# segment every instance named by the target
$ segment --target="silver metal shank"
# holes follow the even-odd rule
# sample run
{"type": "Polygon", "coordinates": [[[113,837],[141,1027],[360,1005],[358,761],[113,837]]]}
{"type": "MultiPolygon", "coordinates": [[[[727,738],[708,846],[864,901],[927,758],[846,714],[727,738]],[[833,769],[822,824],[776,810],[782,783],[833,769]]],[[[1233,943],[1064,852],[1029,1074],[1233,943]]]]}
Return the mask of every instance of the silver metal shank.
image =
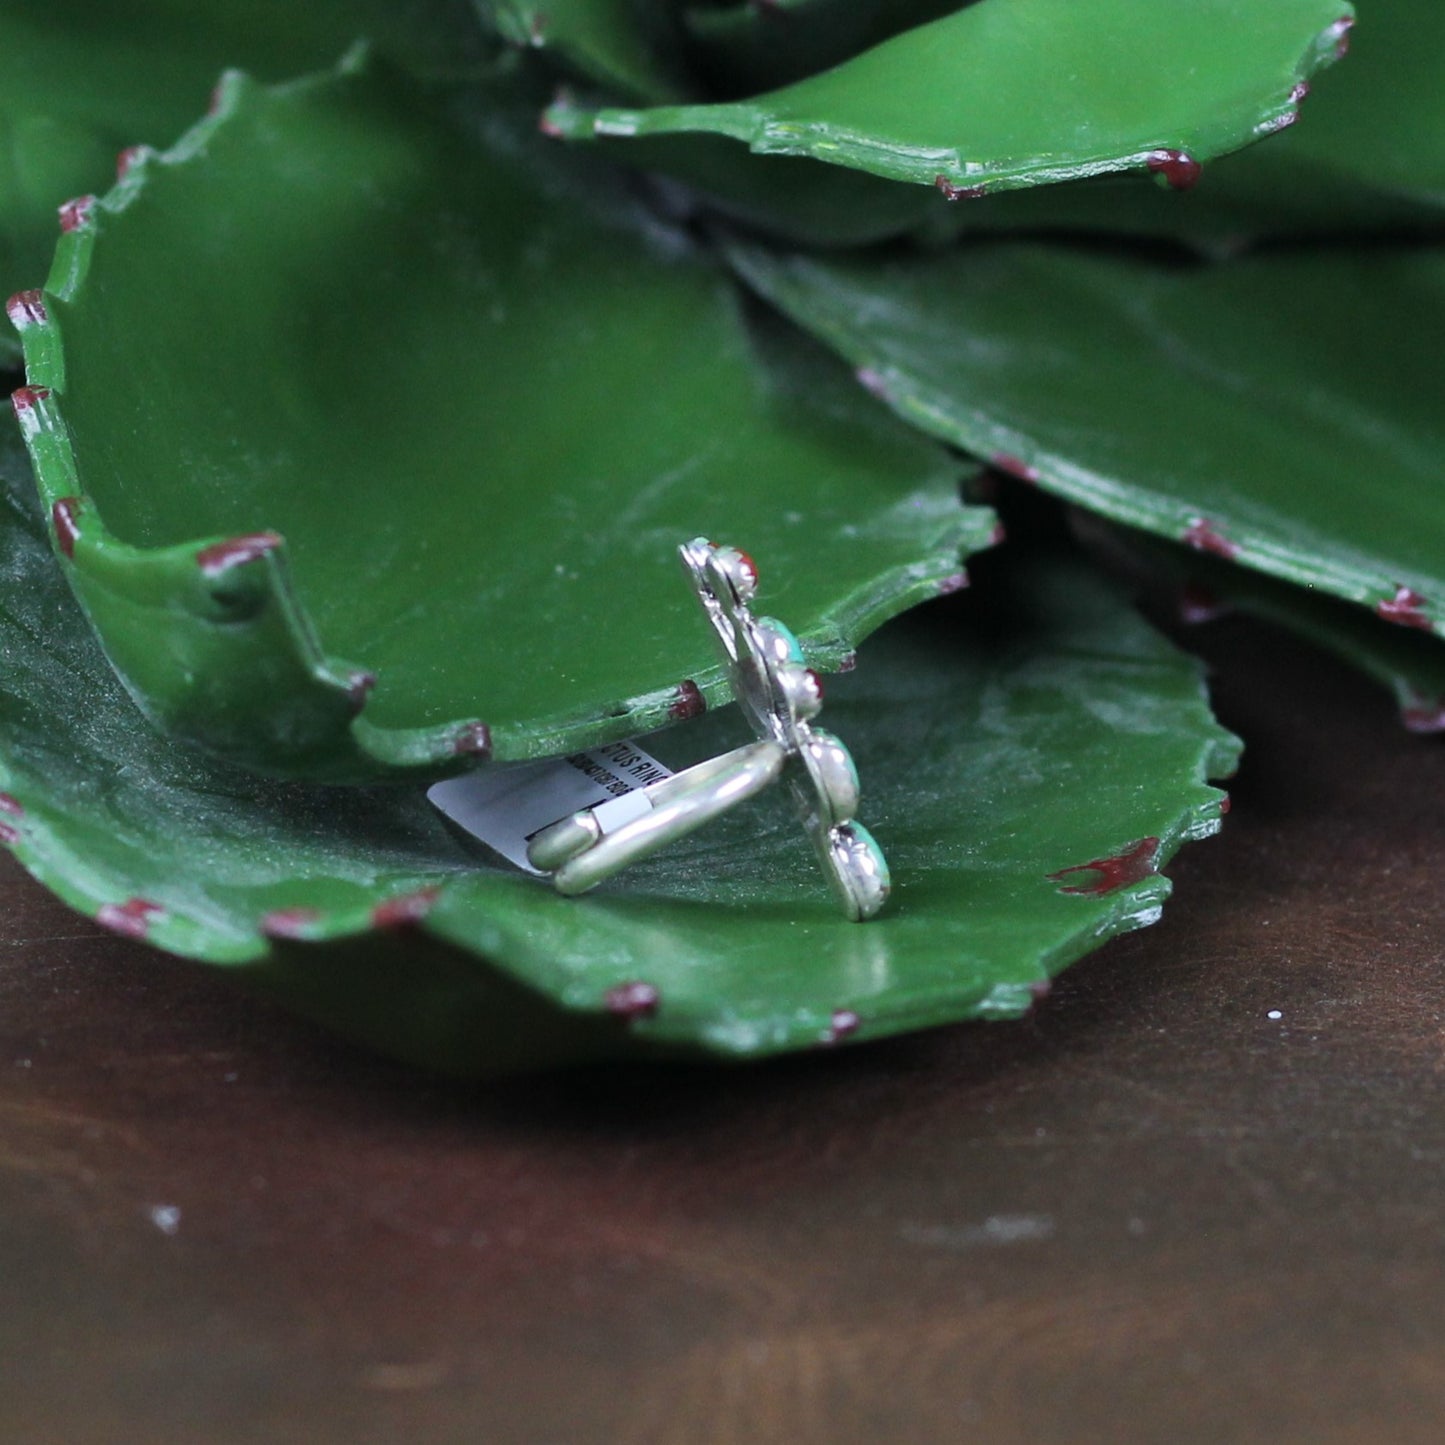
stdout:
{"type": "Polygon", "coordinates": [[[585,892],[629,865],[686,836],[777,781],[788,758],[784,749],[771,740],[762,740],[704,762],[642,790],[652,807],[649,812],[612,832],[603,834],[590,809],[581,811],[536,834],[527,854],[534,867],[554,872],[553,881],[558,891],[569,896],[585,892]]]}
{"type": "Polygon", "coordinates": [[[535,867],[552,873],[556,888],[567,895],[584,892],[623,868],[695,830],[775,782],[787,768],[793,801],[843,913],[854,922],[874,917],[886,903],[890,885],[887,863],[868,830],[853,819],[859,798],[858,778],[850,753],[838,738],[810,724],[822,706],[822,681],[806,664],[796,639],[780,622],[753,616],[748,605],[757,589],[757,570],[747,554],[700,538],[679,548],[680,558],[704,613],[716,634],[734,696],[760,741],[694,767],[643,790],[649,810],[608,833],[589,809],[542,830],[531,842],[528,857],[535,867]]]}

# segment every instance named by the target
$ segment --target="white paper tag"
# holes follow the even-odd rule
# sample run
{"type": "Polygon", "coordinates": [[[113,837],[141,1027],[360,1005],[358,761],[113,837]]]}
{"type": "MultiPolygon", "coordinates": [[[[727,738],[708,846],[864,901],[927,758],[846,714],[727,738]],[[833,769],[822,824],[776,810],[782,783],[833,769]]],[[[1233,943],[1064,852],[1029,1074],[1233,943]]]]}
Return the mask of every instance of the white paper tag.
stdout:
{"type": "Polygon", "coordinates": [[[527,860],[527,843],[537,832],[577,811],[592,808],[603,833],[609,833],[649,811],[651,804],[641,790],[672,775],[672,771],[628,740],[563,758],[492,766],[432,785],[427,794],[429,801],[458,826],[525,871],[540,874],[527,860]]]}

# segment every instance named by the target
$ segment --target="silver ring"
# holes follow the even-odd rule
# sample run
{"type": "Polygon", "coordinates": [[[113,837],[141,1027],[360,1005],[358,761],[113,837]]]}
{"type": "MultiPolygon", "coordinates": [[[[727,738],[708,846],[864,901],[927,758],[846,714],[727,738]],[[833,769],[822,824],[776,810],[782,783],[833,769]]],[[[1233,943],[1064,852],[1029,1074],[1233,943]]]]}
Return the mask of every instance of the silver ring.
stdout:
{"type": "Polygon", "coordinates": [[[848,748],[835,736],[811,725],[823,702],[822,682],[807,664],[795,635],[775,618],[754,618],[749,605],[757,589],[757,570],[746,553],[698,539],[679,548],[682,564],[719,642],[735,698],[759,739],[637,791],[635,815],[605,831],[592,809],[582,810],[539,832],[528,847],[529,862],[551,876],[559,892],[571,895],[586,891],[626,867],[694,831],[785,776],[799,814],[843,913],[852,921],[869,920],[884,908],[891,886],[887,861],[870,832],[854,818],[859,799],[858,775],[848,748]]]}

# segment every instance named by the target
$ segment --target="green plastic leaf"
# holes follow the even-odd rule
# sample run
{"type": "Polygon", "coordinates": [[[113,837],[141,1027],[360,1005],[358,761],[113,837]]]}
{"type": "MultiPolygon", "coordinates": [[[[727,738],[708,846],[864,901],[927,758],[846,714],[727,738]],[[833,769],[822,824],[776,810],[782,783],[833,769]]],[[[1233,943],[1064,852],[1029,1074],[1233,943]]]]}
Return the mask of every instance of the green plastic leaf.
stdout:
{"type": "Polygon", "coordinates": [[[1083,528],[1089,543],[1120,564],[1154,582],[1164,579],[1174,585],[1182,621],[1199,624],[1236,611],[1276,624],[1349,664],[1381,684],[1394,696],[1404,728],[1419,735],[1445,732],[1445,647],[1429,633],[1394,626],[1354,606],[1315,591],[1286,583],[1214,556],[1160,541],[1134,530],[1117,527],[1090,517],[1083,528]]]}
{"type": "Polygon", "coordinates": [[[1445,215],[1445,9],[1436,0],[1371,0],[1351,41],[1349,63],[1320,75],[1295,127],[1263,144],[1221,159],[1203,171],[1197,186],[1180,195],[1129,177],[1108,177],[1041,191],[1019,191],[953,207],[948,214],[957,230],[1041,229],[1046,227],[1176,237],[1214,247],[1233,247],[1258,236],[1438,230],[1445,215]]]}
{"type": "Polygon", "coordinates": [[[668,0],[531,0],[473,0],[480,14],[510,43],[549,53],[573,72],[638,101],[651,102],[678,98],[685,87],[685,75],[676,52],[681,30],[668,0]]]}
{"type": "Polygon", "coordinates": [[[679,542],[715,533],[753,552],[775,603],[821,669],[844,667],[862,636],[898,611],[957,583],[961,555],[990,543],[992,514],[959,504],[956,462],[878,407],[860,404],[847,372],[806,338],[775,320],[748,321],[736,283],[685,239],[636,212],[594,164],[585,190],[554,166],[574,160],[531,131],[510,141],[501,109],[484,114],[491,150],[396,78],[351,73],[268,90],[233,75],[216,113],[168,155],[146,159],[62,241],[49,293],[18,298],[31,385],[15,395],[67,572],[116,666],[147,713],[167,730],[264,771],[340,778],[548,754],[654,727],[719,698],[724,677],[675,559],[679,542]]]}
{"type": "Polygon", "coordinates": [[[935,186],[948,195],[1004,190],[1127,170],[1153,170],[1180,184],[1192,178],[1199,163],[1272,133],[1294,117],[1300,87],[1317,68],[1333,61],[1350,22],[1350,8],[1336,0],[1195,0],[1187,5],[1161,5],[1155,0],[986,0],[908,31],[825,73],[752,99],[720,104],[590,110],[564,98],[547,112],[555,132],[573,139],[711,135],[727,136],[761,154],[804,156],[899,181],[935,186]]]}
{"type": "MultiPolygon", "coordinates": [[[[835,909],[803,833],[781,797],[760,799],[578,900],[559,897],[544,882],[490,866],[458,843],[416,789],[276,784],[170,744],[141,725],[55,570],[17,454],[0,460],[8,484],[0,556],[9,585],[0,597],[0,834],[30,871],[88,917],[174,953],[219,964],[357,1038],[432,1067],[471,1074],[598,1054],[753,1056],[976,1017],[1007,1018],[1025,1011],[1049,977],[1114,933],[1154,921],[1170,885],[1157,871],[1182,842],[1217,830],[1222,796],[1202,779],[1232,768],[1238,744],[1211,720],[1196,663],[1171,647],[1077,563],[1043,560],[1003,569],[977,590],[900,620],[865,647],[855,672],[830,684],[824,719],[851,747],[862,773],[864,818],[889,853],[895,886],[888,912],[870,924],[848,924],[835,909]]],[[[674,765],[717,753],[749,736],[732,708],[650,738],[645,746],[674,765]]]]}
{"type": "Polygon", "coordinates": [[[735,261],[762,293],[853,362],[868,386],[914,424],[1092,511],[1372,608],[1383,618],[1408,627],[1445,633],[1445,411],[1439,403],[1438,337],[1445,333],[1445,253],[1421,247],[1275,251],[1220,266],[1181,266],[1053,247],[994,242],[942,253],[832,262],[735,247],[735,261]]]}
{"type": "MultiPolygon", "coordinates": [[[[235,0],[198,6],[191,0],[45,0],[0,6],[0,239],[0,296],[42,284],[55,245],[58,206],[111,185],[119,153],[141,145],[168,146],[204,112],[216,78],[226,66],[240,66],[261,78],[280,80],[332,65],[356,40],[367,39],[382,52],[422,74],[454,73],[482,59],[481,33],[467,0],[235,0]]],[[[13,354],[13,337],[2,335],[0,361],[13,354]]]]}

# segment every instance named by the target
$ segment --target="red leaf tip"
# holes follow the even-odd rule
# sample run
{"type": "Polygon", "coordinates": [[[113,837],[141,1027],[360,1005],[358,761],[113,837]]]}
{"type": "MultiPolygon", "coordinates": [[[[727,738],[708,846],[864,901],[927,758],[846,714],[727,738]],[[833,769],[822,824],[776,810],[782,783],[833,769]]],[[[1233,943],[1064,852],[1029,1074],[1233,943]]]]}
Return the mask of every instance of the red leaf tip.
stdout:
{"type": "Polygon", "coordinates": [[[282,544],[282,538],[275,531],[241,535],[212,544],[199,550],[196,555],[197,564],[205,577],[216,577],[236,567],[253,562],[273,551],[282,544]]]}
{"type": "Polygon", "coordinates": [[[1411,588],[1400,585],[1393,597],[1382,600],[1376,606],[1377,615],[1390,622],[1424,631],[1433,630],[1431,621],[1424,611],[1426,599],[1411,588]]]}
{"type": "Polygon", "coordinates": [[[97,198],[93,195],[85,195],[65,202],[57,209],[61,233],[69,233],[86,225],[91,221],[93,208],[97,198]]]}
{"type": "Polygon", "coordinates": [[[1110,894],[1157,873],[1157,856],[1160,840],[1151,836],[1139,840],[1117,854],[1062,869],[1048,875],[1050,881],[1059,882],[1078,875],[1093,872],[1096,876],[1092,880],[1063,887],[1059,890],[1065,894],[1096,897],[1110,894]]]}
{"type": "Polygon", "coordinates": [[[435,904],[440,892],[438,888],[430,887],[384,900],[372,910],[372,922],[375,929],[390,930],[412,926],[423,920],[435,904]]]}
{"type": "Polygon", "coordinates": [[[1161,149],[1152,153],[1147,159],[1147,167],[1151,173],[1161,177],[1171,189],[1182,191],[1191,189],[1198,183],[1202,170],[1202,165],[1185,151],[1174,149],[1161,149]]]}
{"type": "Polygon", "coordinates": [[[706,700],[694,680],[686,678],[677,688],[675,698],[669,708],[668,717],[674,721],[688,721],[703,715],[707,709],[706,700]]]}
{"type": "Polygon", "coordinates": [[[651,1017],[657,1012],[661,1001],[659,992],[655,986],[644,981],[629,981],[610,988],[603,996],[603,1006],[608,1014],[628,1020],[651,1017]]]}
{"type": "Polygon", "coordinates": [[[104,904],[97,913],[96,922],[108,930],[123,936],[144,940],[148,935],[153,918],[163,911],[159,905],[144,898],[133,897],[120,904],[104,904]]]}
{"type": "Polygon", "coordinates": [[[81,499],[74,497],[64,497],[56,500],[51,507],[51,524],[57,546],[66,558],[73,560],[75,547],[80,534],[79,519],[82,508],[81,499]]]}
{"type": "Polygon", "coordinates": [[[43,299],[43,292],[39,289],[28,289],[19,292],[9,298],[6,304],[6,315],[17,330],[24,330],[35,325],[43,325],[49,320],[43,299]]]}
{"type": "Polygon", "coordinates": [[[1189,521],[1181,537],[1183,542],[1195,550],[1233,560],[1239,553],[1239,547],[1219,531],[1211,521],[1201,517],[1195,517],[1189,521]]]}
{"type": "Polygon", "coordinates": [[[489,726],[485,722],[475,721],[465,725],[453,737],[451,745],[452,752],[457,755],[475,756],[484,759],[490,758],[492,751],[492,740],[489,726]]]}

